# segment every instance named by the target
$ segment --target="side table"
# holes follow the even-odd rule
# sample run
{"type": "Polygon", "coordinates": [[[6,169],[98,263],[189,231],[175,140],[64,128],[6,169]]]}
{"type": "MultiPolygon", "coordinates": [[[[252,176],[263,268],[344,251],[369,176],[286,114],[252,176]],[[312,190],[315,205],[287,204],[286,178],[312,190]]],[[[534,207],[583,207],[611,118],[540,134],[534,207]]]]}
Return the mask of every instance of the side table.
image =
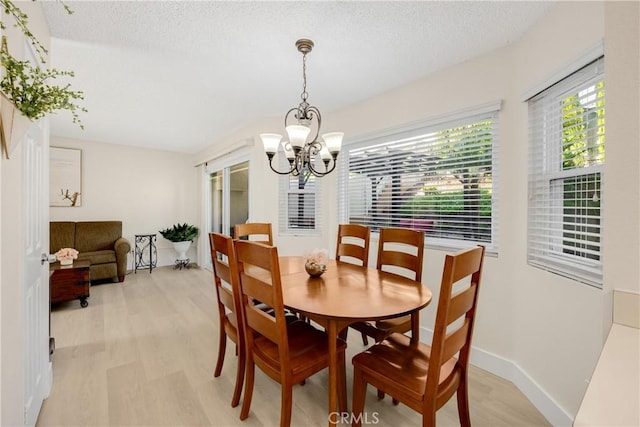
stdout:
{"type": "Polygon", "coordinates": [[[73,264],[62,266],[57,262],[50,264],[50,302],[53,303],[69,301],[76,299],[80,299],[80,305],[84,308],[88,306],[87,298],[89,297],[90,289],[90,261],[86,260],[75,260],[73,264]]]}
{"type": "Polygon", "coordinates": [[[157,265],[157,251],[155,243],[156,239],[156,234],[135,234],[134,257],[135,262],[134,273],[136,273],[138,269],[149,269],[150,274],[157,265]]]}

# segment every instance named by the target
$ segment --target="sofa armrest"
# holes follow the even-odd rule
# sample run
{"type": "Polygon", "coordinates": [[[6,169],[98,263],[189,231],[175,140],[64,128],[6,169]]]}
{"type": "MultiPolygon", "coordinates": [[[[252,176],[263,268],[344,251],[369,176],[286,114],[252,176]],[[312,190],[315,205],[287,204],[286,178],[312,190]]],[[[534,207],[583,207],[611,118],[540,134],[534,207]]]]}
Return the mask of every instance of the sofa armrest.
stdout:
{"type": "Polygon", "coordinates": [[[124,237],[120,237],[115,243],[114,248],[116,255],[117,271],[118,279],[121,283],[123,281],[126,274],[127,268],[127,256],[131,249],[131,245],[129,241],[124,237]]]}

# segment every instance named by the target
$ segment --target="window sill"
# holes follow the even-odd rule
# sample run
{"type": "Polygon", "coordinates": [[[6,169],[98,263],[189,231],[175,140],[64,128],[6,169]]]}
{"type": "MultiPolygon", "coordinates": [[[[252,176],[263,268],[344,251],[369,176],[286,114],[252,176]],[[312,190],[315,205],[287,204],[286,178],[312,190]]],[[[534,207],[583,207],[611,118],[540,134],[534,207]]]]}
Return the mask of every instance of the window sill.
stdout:
{"type": "Polygon", "coordinates": [[[640,414],[638,410],[638,403],[640,396],[638,384],[640,361],[639,353],[640,345],[640,329],[614,323],[610,331],[582,402],[573,424],[574,427],[584,427],[609,425],[624,426],[640,426],[640,414]]]}

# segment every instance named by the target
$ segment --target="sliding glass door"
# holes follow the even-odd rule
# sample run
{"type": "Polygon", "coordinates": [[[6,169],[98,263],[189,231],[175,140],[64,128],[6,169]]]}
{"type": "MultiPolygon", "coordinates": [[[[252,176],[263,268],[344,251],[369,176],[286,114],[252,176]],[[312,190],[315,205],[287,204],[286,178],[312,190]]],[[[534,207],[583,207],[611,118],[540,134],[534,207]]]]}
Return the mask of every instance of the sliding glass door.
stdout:
{"type": "Polygon", "coordinates": [[[233,165],[209,172],[210,174],[210,231],[226,234],[233,236],[233,228],[236,223],[242,223],[246,222],[249,216],[249,192],[248,183],[249,161],[244,161],[233,165]]]}

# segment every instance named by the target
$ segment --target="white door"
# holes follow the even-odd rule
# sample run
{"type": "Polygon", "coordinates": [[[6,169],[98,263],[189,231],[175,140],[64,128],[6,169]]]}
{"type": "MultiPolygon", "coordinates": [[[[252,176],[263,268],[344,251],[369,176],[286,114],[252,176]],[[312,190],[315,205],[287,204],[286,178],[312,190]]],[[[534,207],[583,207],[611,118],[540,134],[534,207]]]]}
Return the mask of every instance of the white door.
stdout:
{"type": "Polygon", "coordinates": [[[49,357],[49,265],[46,259],[49,248],[49,208],[48,197],[49,193],[48,128],[47,120],[43,119],[29,129],[22,143],[23,157],[23,199],[24,273],[24,391],[25,426],[35,425],[43,401],[49,394],[52,378],[52,369],[49,357]]]}

